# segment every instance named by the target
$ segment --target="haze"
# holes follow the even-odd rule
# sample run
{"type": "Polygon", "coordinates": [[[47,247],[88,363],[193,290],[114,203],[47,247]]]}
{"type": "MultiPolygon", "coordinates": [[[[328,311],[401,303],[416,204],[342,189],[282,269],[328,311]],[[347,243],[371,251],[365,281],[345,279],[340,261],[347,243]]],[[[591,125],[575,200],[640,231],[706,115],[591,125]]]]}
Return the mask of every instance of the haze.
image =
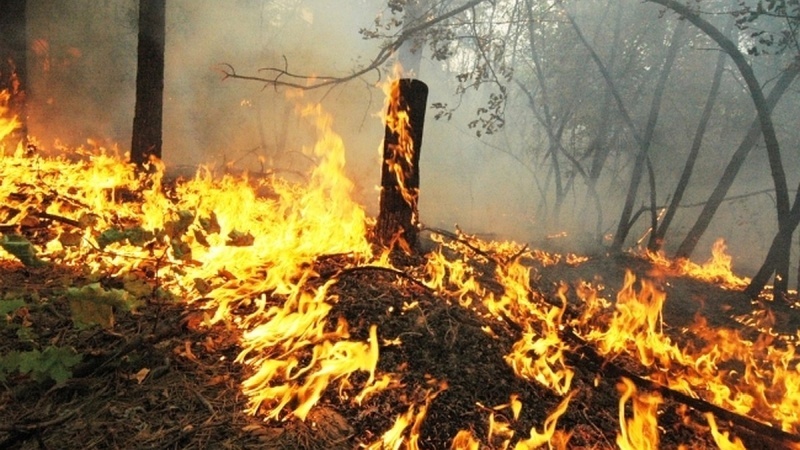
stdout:
{"type": "MultiPolygon", "coordinates": [[[[636,143],[616,104],[608,98],[604,78],[562,10],[546,2],[532,1],[531,16],[509,13],[518,2],[496,2],[495,8],[480,7],[474,21],[470,11],[450,27],[448,60],[434,60],[431,47],[425,45],[418,77],[430,85],[429,105],[447,105],[427,112],[421,160],[421,220],[427,225],[451,230],[457,224],[466,231],[575,251],[600,251],[614,232],[627,191],[636,143]],[[602,174],[597,178],[598,208],[578,167],[589,171],[595,144],[609,150],[602,174]],[[509,98],[502,108],[503,128],[484,127],[492,112],[477,113],[502,86],[509,98]],[[484,48],[498,53],[493,70],[503,68],[509,73],[478,74],[475,33],[485,36],[484,48]],[[560,152],[554,159],[546,124],[560,130],[560,152]],[[536,26],[534,50],[524,32],[529,22],[536,26]],[[436,113],[457,106],[449,120],[435,120],[436,113]],[[460,84],[457,74],[473,74],[460,84]],[[561,210],[555,210],[560,190],[561,210]],[[551,238],[563,230],[567,237],[551,238]]],[[[358,187],[356,197],[375,215],[383,128],[378,115],[384,103],[377,72],[329,89],[305,91],[303,99],[287,98],[287,89],[223,77],[220,64],[230,64],[239,74],[265,76],[260,67],[288,68],[292,73],[342,77],[372,61],[384,40],[365,40],[358,30],[392,18],[384,0],[168,0],[164,139],[163,154],[167,166],[192,168],[201,163],[257,171],[271,169],[293,177],[310,163],[300,150],[315,141],[313,127],[295,114],[295,105],[320,102],[334,117],[334,129],[343,136],[347,150],[347,170],[358,187]]],[[[136,68],[136,1],[29,0],[30,133],[46,148],[100,145],[127,151],[130,143],[136,68]]],[[[644,132],[654,92],[670,43],[681,21],[656,4],[630,0],[572,0],[564,4],[593,49],[606,64],[638,133],[644,132]]],[[[709,91],[719,47],[689,23],[677,37],[677,57],[668,77],[650,150],[659,205],[667,205],[680,175],[709,91]]],[[[725,237],[737,271],[749,276],[762,263],[777,228],[773,186],[763,141],[751,153],[692,258],[703,262],[715,238],[725,237]]],[[[704,203],[756,114],[737,68],[727,59],[715,105],[683,206],[704,203]]],[[[800,128],[798,122],[800,93],[795,83],[772,112],[792,200],[800,177],[800,128]]],[[[750,58],[766,94],[794,56],[791,52],[750,58]]],[[[668,253],[678,245],[699,213],[699,206],[680,207],[664,243],[668,253]]],[[[626,241],[626,247],[634,247],[649,225],[643,214],[626,241]]],[[[722,10],[739,2],[701,1],[703,8],[722,10]]],[[[642,182],[635,208],[648,204],[647,181],[642,182]]],[[[734,39],[743,48],[751,44],[745,33],[734,39]]],[[[717,28],[725,29],[726,14],[718,16],[717,28]]],[[[466,2],[452,1],[446,11],[466,2]]],[[[795,250],[791,267],[798,265],[795,250]]],[[[800,248],[796,236],[791,248],[800,248]]]]}

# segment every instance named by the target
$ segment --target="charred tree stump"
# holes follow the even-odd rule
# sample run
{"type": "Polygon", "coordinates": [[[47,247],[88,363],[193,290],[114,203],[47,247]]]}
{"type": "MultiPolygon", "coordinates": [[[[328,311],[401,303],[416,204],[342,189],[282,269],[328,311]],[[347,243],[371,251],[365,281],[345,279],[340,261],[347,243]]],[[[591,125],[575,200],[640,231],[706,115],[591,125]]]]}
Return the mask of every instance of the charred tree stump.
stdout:
{"type": "Polygon", "coordinates": [[[23,146],[27,145],[27,117],[26,108],[27,70],[26,47],[27,43],[26,24],[26,0],[0,0],[0,53],[0,91],[6,91],[7,117],[17,116],[18,126],[6,136],[5,142],[12,147],[22,142],[23,146]]]}
{"type": "Polygon", "coordinates": [[[387,111],[383,151],[379,213],[376,226],[376,235],[380,244],[389,248],[402,248],[407,252],[412,252],[418,245],[418,231],[419,161],[428,89],[424,82],[414,79],[399,79],[392,84],[389,104],[387,111]]]}
{"type": "Polygon", "coordinates": [[[131,161],[140,167],[148,163],[151,157],[162,159],[162,140],[165,34],[165,0],[139,0],[139,25],[137,55],[136,96],[132,135],[131,161]]]}

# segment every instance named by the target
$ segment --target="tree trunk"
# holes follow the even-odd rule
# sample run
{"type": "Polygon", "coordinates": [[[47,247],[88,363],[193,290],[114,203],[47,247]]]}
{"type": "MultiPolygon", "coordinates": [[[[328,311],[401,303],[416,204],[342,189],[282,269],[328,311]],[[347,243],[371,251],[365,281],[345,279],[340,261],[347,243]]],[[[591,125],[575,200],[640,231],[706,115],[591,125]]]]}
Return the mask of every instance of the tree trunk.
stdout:
{"type": "Polygon", "coordinates": [[[137,66],[135,114],[133,124],[131,155],[131,161],[140,167],[147,163],[151,157],[162,158],[162,134],[165,34],[165,0],[139,0],[138,61],[137,66]]]}
{"type": "Polygon", "coordinates": [[[780,277],[781,269],[788,275],[788,263],[792,236],[800,221],[800,192],[795,198],[792,208],[786,219],[782,222],[769,250],[764,262],[759,270],[745,289],[745,294],[752,298],[757,297],[771,277],[774,272],[776,274],[773,291],[775,300],[785,299],[788,288],[788,282],[787,277],[780,277]],[[780,267],[785,264],[786,268],[780,267]]]}
{"type": "MultiPolygon", "coordinates": [[[[745,136],[726,167],[720,180],[705,204],[696,221],[680,245],[674,256],[676,258],[689,258],[723,200],[750,152],[757,142],[762,133],[757,117],[752,123],[745,136]]],[[[768,95],[766,102],[768,110],[770,114],[782,96],[786,92],[800,72],[800,64],[794,64],[785,70],[768,95]]]]}
{"type": "Polygon", "coordinates": [[[647,0],[667,7],[679,14],[694,25],[717,43],[731,58],[736,65],[747,86],[758,116],[758,120],[765,143],[772,176],[775,187],[777,216],[779,223],[783,222],[789,214],[789,193],[780,153],[780,147],[771,118],[771,112],[759,83],[751,66],[736,44],[721,32],[712,24],[705,20],[684,4],[676,0],[647,0]]]}
{"type": "MultiPolygon", "coordinates": [[[[786,294],[790,253],[788,249],[792,234],[796,224],[790,212],[788,187],[783,167],[779,144],[771,117],[771,110],[755,75],[745,56],[740,51],[738,46],[711,24],[706,21],[685,5],[675,0],[648,0],[667,7],[678,13],[701,30],[718,44],[731,58],[736,65],[746,84],[755,107],[766,148],[775,190],[775,197],[779,231],[778,236],[778,249],[774,252],[770,251],[767,260],[774,260],[775,280],[775,296],[780,297],[786,294]]],[[[774,239],[772,247],[777,246],[774,239]]]]}
{"type": "MultiPolygon", "coordinates": [[[[640,149],[636,156],[630,183],[625,202],[611,249],[612,253],[620,252],[632,225],[631,217],[643,171],[648,155],[660,110],[660,106],[668,77],[678,52],[680,42],[686,22],[681,21],[674,32],[667,53],[654,93],[644,135],[639,145],[640,149]]],[[[655,184],[653,179],[650,184],[655,184]]]]}
{"type": "Polygon", "coordinates": [[[26,144],[27,132],[26,94],[27,86],[27,68],[26,49],[27,45],[26,24],[26,0],[0,0],[0,91],[6,91],[8,96],[7,105],[8,109],[6,116],[16,116],[19,125],[5,137],[4,142],[15,147],[18,143],[26,144]]]}
{"type": "Polygon", "coordinates": [[[376,234],[379,242],[388,249],[398,246],[409,252],[414,251],[418,246],[418,228],[419,163],[428,89],[427,84],[415,79],[401,79],[393,82],[391,98],[397,100],[391,101],[387,113],[387,124],[385,128],[379,209],[376,227],[376,234]],[[407,123],[401,118],[407,115],[407,123]]]}
{"type": "MultiPolygon", "coordinates": [[[[692,145],[683,170],[672,197],[661,223],[651,237],[648,247],[652,251],[659,251],[662,247],[666,233],[678,208],[689,183],[704,137],[706,129],[712,115],[724,71],[726,55],[724,52],[719,52],[710,90],[696,130],[692,145]]],[[[732,25],[728,25],[728,32],[732,25]]]]}

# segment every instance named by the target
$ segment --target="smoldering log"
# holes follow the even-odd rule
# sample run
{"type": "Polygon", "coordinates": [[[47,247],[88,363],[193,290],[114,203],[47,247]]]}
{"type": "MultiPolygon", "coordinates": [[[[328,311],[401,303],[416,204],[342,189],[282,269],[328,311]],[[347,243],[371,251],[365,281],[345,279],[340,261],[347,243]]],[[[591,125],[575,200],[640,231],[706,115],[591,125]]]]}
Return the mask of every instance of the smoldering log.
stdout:
{"type": "Polygon", "coordinates": [[[395,81],[392,87],[392,95],[397,101],[390,101],[384,135],[379,212],[376,227],[376,234],[379,242],[385,246],[403,247],[410,250],[416,249],[418,242],[418,204],[420,175],[419,170],[419,162],[428,89],[424,82],[414,79],[400,79],[395,81]]]}

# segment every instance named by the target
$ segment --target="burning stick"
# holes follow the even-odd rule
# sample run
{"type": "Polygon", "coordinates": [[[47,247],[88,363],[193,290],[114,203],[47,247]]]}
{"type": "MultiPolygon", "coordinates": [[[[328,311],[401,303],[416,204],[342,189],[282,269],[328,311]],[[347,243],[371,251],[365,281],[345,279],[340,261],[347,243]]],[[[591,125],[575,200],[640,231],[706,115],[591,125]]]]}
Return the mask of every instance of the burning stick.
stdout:
{"type": "Polygon", "coordinates": [[[386,114],[381,181],[380,206],[376,229],[377,238],[382,245],[392,248],[396,243],[409,252],[417,246],[419,175],[418,167],[421,145],[428,88],[426,84],[416,79],[400,79],[393,82],[390,88],[389,103],[386,114]]]}

